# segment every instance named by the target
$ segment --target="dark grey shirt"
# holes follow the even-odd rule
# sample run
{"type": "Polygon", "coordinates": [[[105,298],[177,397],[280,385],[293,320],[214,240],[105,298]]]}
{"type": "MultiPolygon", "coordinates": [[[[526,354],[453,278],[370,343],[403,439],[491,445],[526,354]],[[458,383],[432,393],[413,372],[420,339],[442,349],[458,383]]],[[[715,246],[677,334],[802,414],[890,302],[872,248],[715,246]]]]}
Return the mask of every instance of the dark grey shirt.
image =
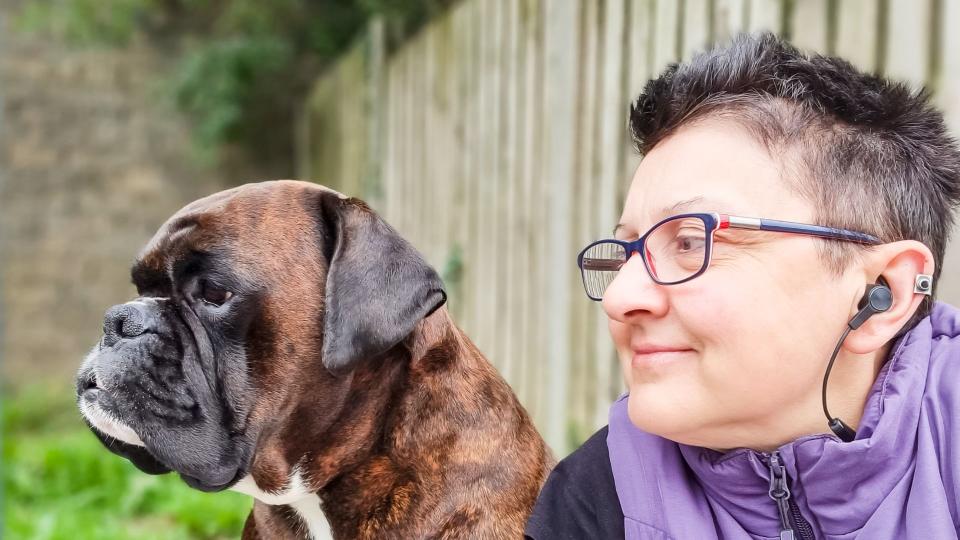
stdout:
{"type": "Polygon", "coordinates": [[[525,538],[532,540],[568,539],[573,540],[596,539],[624,539],[624,518],[616,491],[606,442],[608,427],[603,427],[574,452],[560,462],[551,473],[540,494],[526,527],[525,538]]]}

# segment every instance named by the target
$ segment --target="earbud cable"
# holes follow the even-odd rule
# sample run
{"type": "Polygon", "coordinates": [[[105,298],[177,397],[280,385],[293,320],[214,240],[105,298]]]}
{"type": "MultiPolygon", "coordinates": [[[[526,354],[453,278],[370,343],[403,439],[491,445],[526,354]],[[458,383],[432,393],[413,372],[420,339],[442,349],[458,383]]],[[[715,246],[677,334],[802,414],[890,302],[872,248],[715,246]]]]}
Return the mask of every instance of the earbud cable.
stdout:
{"type": "Polygon", "coordinates": [[[848,325],[843,334],[836,345],[825,372],[822,385],[822,398],[823,410],[829,423],[832,422],[833,418],[830,414],[827,407],[827,389],[828,379],[832,369],[835,360],[845,339],[853,328],[848,325]]]}

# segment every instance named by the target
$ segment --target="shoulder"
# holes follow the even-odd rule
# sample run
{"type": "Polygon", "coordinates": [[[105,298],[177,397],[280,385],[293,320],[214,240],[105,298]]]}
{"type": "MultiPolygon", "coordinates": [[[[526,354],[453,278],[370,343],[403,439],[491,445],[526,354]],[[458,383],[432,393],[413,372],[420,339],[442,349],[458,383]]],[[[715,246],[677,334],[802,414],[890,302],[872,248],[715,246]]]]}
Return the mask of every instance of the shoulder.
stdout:
{"type": "Polygon", "coordinates": [[[566,458],[560,461],[551,473],[541,492],[527,525],[526,538],[535,540],[552,539],[624,538],[623,516],[615,486],[607,446],[608,427],[604,427],[566,458]]]}
{"type": "Polygon", "coordinates": [[[934,306],[931,315],[916,326],[899,345],[905,349],[903,355],[911,355],[915,348],[919,357],[930,357],[925,390],[926,395],[940,395],[953,399],[960,394],[960,390],[954,382],[960,373],[960,310],[947,304],[936,302],[934,306]]]}
{"type": "Polygon", "coordinates": [[[934,428],[930,431],[945,443],[956,440],[960,433],[960,418],[952,405],[960,401],[960,385],[955,384],[960,376],[960,311],[949,305],[937,302],[930,317],[930,328],[920,332],[918,341],[928,341],[928,343],[906,343],[904,355],[909,354],[911,346],[918,348],[921,357],[928,355],[929,359],[926,375],[922,388],[925,404],[920,414],[931,418],[934,428]]]}

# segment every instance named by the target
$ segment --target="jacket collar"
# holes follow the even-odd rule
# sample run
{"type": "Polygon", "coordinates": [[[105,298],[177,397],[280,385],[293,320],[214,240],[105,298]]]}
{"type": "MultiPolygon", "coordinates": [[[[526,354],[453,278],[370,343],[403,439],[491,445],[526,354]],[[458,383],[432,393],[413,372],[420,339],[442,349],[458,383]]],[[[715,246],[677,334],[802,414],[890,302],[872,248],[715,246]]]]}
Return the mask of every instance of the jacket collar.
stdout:
{"type": "MultiPolygon", "coordinates": [[[[855,441],[844,443],[832,434],[819,434],[799,438],[776,449],[789,477],[793,500],[814,527],[828,534],[840,535],[857,530],[875,513],[891,491],[914,467],[917,456],[917,433],[921,418],[932,352],[940,335],[960,335],[960,317],[955,309],[943,304],[934,304],[933,313],[895,343],[867,398],[855,441]]],[[[677,444],[685,461],[710,499],[719,504],[750,533],[776,537],[778,527],[776,511],[771,514],[769,453],[746,449],[736,449],[723,453],[700,447],[677,444]]]]}

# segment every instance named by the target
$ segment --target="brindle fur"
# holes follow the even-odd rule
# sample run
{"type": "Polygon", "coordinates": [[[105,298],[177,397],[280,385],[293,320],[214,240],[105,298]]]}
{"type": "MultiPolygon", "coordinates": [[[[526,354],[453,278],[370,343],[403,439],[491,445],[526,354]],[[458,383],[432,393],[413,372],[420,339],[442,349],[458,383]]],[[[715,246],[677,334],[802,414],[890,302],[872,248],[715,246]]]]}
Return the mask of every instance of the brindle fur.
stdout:
{"type": "MultiPolygon", "coordinates": [[[[485,538],[494,539],[521,538],[524,524],[554,460],[511,389],[442,307],[417,323],[411,335],[387,351],[334,374],[322,365],[326,279],[337,231],[329,222],[337,212],[348,242],[361,242],[346,215],[373,212],[358,199],[346,199],[307,182],[277,181],[243,186],[196,201],[173,216],[143,251],[134,274],[142,293],[171,286],[162,279],[190,251],[219,252],[236,277],[257,293],[247,312],[246,348],[248,380],[236,374],[237,384],[224,384],[224,388],[244,388],[252,397],[246,410],[241,407],[231,429],[251,438],[251,457],[246,469],[263,491],[283,491],[296,465],[311,491],[316,491],[335,538],[485,538]]],[[[304,538],[305,528],[291,507],[256,502],[243,531],[244,540],[304,538]]]]}

